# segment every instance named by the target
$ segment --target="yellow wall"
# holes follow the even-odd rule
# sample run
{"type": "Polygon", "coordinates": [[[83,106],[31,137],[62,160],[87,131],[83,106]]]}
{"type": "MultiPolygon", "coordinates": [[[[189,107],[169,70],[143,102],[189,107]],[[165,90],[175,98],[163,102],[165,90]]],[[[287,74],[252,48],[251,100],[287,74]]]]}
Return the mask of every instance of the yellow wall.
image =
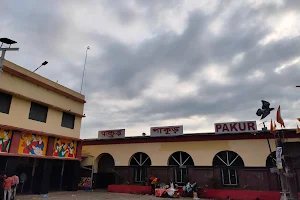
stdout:
{"type": "MultiPolygon", "coordinates": [[[[5,72],[0,75],[0,89],[12,92],[15,94],[20,94],[21,96],[17,95],[13,96],[10,109],[9,114],[0,113],[0,124],[44,132],[65,136],[79,138],[80,134],[81,122],[82,120],[80,116],[75,117],[74,129],[65,128],[61,126],[63,112],[59,108],[65,109],[78,114],[83,114],[84,103],[79,102],[35,84],[26,80],[5,72]],[[28,119],[30,110],[31,101],[25,97],[47,104],[53,105],[55,107],[49,107],[46,123],[28,119]],[[58,106],[58,110],[54,108],[58,106]]],[[[84,96],[60,85],[55,83],[40,76],[25,69],[6,61],[3,64],[8,67],[28,75],[50,85],[70,94],[84,100],[84,96]]]]}
{"type": "Polygon", "coordinates": [[[66,127],[61,127],[61,123],[63,111],[55,110],[51,108],[48,108],[48,111],[46,123],[41,122],[29,119],[28,120],[30,110],[31,102],[13,96],[10,109],[9,114],[5,114],[0,112],[0,123],[4,125],[8,125],[32,130],[41,131],[55,134],[59,135],[79,138],[80,136],[81,121],[81,117],[76,116],[75,119],[74,129],[64,128],[66,127]]]}
{"type": "MultiPolygon", "coordinates": [[[[244,162],[245,166],[252,167],[256,166],[261,167],[265,166],[267,157],[270,154],[268,144],[266,140],[221,140],[219,141],[209,141],[187,142],[152,143],[123,144],[94,145],[87,146],[83,146],[83,156],[90,155],[95,158],[95,162],[94,166],[97,171],[99,155],[103,153],[108,153],[113,156],[117,166],[129,166],[129,161],[132,155],[137,152],[144,152],[151,158],[152,166],[166,166],[170,155],[177,151],[186,151],[193,159],[195,166],[211,166],[214,157],[219,151],[230,150],[235,152],[241,156],[244,162]]],[[[82,162],[82,165],[92,165],[92,157],[89,157],[82,162]]],[[[270,140],[272,151],[275,151],[275,144],[274,140],[270,140]]]]}
{"type": "MultiPolygon", "coordinates": [[[[0,88],[22,95],[29,98],[62,108],[82,115],[83,111],[84,104],[62,95],[49,90],[45,88],[21,78],[15,76],[5,72],[1,74],[0,83],[0,88]]],[[[3,64],[11,68],[15,68],[22,72],[22,71],[26,70],[20,67],[18,68],[14,65],[7,62],[7,61],[3,64]]],[[[47,83],[42,77],[27,70],[27,75],[30,74],[34,78],[38,78],[47,83]]],[[[54,85],[54,82],[51,86],[58,88],[56,89],[61,89],[62,86],[58,84],[54,85]]],[[[83,95],[81,95],[81,99],[85,99],[83,95]]],[[[74,90],[71,94],[75,96],[74,93],[74,90]]]]}

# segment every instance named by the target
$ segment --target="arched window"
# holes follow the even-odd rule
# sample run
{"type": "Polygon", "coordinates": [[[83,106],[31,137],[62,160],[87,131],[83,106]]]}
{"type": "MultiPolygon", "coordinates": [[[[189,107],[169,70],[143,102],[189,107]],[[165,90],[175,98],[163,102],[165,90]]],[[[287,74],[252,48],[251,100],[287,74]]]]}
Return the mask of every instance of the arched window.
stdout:
{"type": "Polygon", "coordinates": [[[187,166],[194,166],[194,163],[192,158],[189,154],[185,152],[184,152],[181,151],[173,153],[169,158],[168,163],[169,166],[175,166],[177,167],[174,172],[174,181],[177,183],[184,183],[187,179],[188,175],[187,166]]]}
{"type": "Polygon", "coordinates": [[[218,153],[217,153],[214,158],[213,161],[213,166],[216,167],[220,167],[221,169],[221,173],[222,183],[223,185],[234,186],[238,185],[238,176],[235,167],[244,167],[244,163],[241,157],[236,153],[232,151],[222,151],[218,153]]]}
{"type": "Polygon", "coordinates": [[[136,167],[134,169],[134,181],[137,182],[142,182],[146,180],[147,173],[147,169],[146,166],[151,166],[151,161],[150,157],[146,154],[141,152],[138,152],[133,155],[130,160],[130,166],[136,167]]]}
{"type": "Polygon", "coordinates": [[[271,167],[276,167],[276,152],[275,151],[271,153],[270,153],[266,160],[266,167],[273,168],[271,167]]]}

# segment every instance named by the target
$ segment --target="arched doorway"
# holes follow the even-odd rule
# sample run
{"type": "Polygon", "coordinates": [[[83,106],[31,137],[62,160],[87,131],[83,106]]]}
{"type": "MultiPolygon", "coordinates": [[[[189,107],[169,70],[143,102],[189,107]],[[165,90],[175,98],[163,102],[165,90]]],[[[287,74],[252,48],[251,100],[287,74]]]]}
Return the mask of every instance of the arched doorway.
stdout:
{"type": "Polygon", "coordinates": [[[236,169],[236,167],[244,167],[244,163],[241,157],[236,153],[232,151],[222,151],[218,153],[217,153],[214,158],[213,161],[213,167],[219,167],[221,172],[222,185],[227,186],[237,186],[238,184],[238,175],[236,169]]]}
{"type": "Polygon", "coordinates": [[[110,185],[115,183],[115,172],[114,168],[115,164],[113,157],[109,154],[108,153],[104,153],[99,156],[98,165],[97,182],[96,187],[99,188],[107,188],[109,184],[110,185]]]}
{"type": "Polygon", "coordinates": [[[188,179],[188,166],[194,166],[194,163],[192,158],[188,153],[180,151],[173,153],[169,158],[168,162],[168,166],[172,166],[176,167],[174,170],[174,182],[177,183],[185,183],[188,179]]]}
{"type": "Polygon", "coordinates": [[[134,182],[139,183],[146,181],[147,175],[147,167],[150,166],[151,166],[151,160],[149,156],[145,153],[142,152],[138,152],[133,155],[130,160],[130,166],[134,167],[134,182]]]}

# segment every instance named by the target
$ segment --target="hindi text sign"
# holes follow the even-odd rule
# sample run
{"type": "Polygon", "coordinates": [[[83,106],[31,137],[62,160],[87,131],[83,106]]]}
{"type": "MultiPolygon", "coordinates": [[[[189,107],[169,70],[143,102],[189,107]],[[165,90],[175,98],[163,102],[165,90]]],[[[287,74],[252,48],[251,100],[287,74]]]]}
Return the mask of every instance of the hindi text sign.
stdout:
{"type": "Polygon", "coordinates": [[[173,126],[163,127],[151,127],[150,132],[150,136],[153,137],[163,137],[170,136],[183,135],[183,126],[181,125],[177,126],[173,126]]]}
{"type": "Polygon", "coordinates": [[[256,132],[257,130],[257,128],[256,121],[245,121],[241,122],[235,122],[219,123],[215,123],[215,133],[218,134],[235,133],[252,132],[256,132]]]}
{"type": "Polygon", "coordinates": [[[98,134],[98,138],[101,139],[110,139],[125,138],[125,129],[120,129],[118,130],[107,130],[99,131],[98,134]]]}

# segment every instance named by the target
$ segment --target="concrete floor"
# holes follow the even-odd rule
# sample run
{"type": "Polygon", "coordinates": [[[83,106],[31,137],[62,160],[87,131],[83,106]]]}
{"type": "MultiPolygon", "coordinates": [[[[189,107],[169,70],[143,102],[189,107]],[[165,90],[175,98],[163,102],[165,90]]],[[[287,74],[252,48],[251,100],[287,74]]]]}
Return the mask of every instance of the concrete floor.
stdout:
{"type": "MultiPolygon", "coordinates": [[[[159,198],[154,196],[148,195],[134,195],[130,194],[110,193],[105,191],[97,190],[95,191],[86,191],[66,192],[54,192],[47,194],[47,198],[43,198],[43,195],[23,195],[19,196],[17,195],[16,199],[19,200],[45,200],[49,199],[58,200],[165,200],[168,198],[159,198]]],[[[189,200],[188,199],[192,200],[192,198],[180,198],[183,199],[189,200]]]]}

